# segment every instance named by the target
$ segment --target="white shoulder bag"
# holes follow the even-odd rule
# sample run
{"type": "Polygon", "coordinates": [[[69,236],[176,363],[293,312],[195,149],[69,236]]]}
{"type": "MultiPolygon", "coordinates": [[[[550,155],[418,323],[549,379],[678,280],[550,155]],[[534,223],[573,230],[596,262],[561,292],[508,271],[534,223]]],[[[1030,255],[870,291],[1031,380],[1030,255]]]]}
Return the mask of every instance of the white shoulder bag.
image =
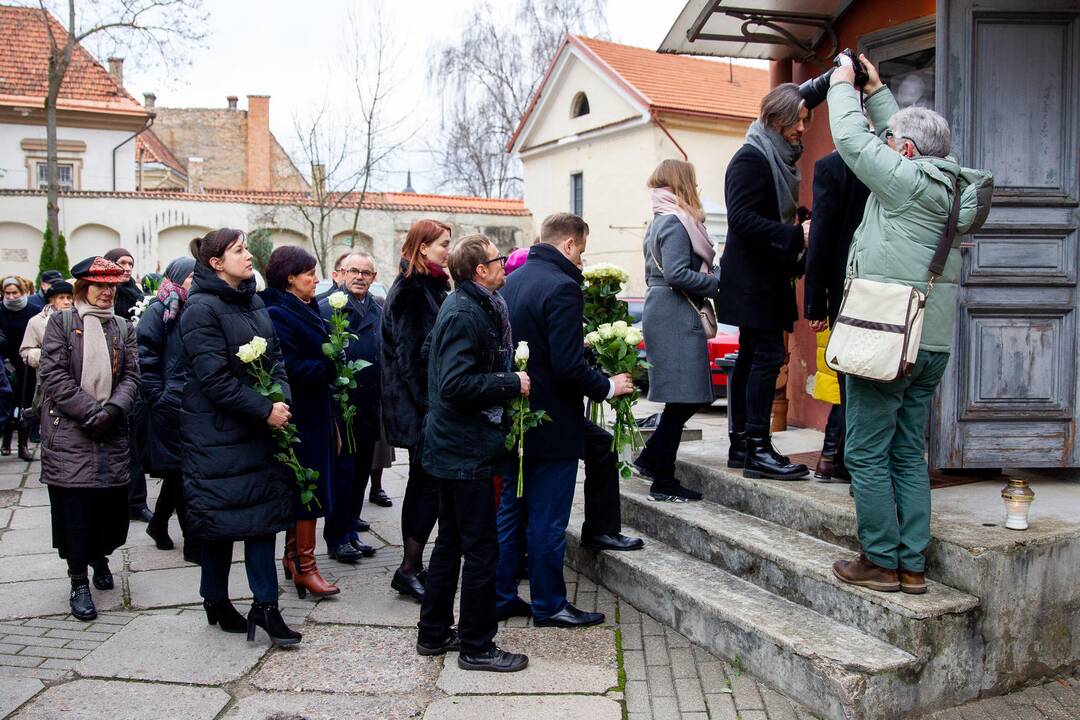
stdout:
{"type": "Polygon", "coordinates": [[[948,219],[928,270],[927,293],[902,284],[882,282],[854,277],[854,253],[840,309],[825,351],[825,363],[836,372],[878,382],[892,382],[912,372],[920,347],[926,301],[933,289],[934,280],[941,276],[955,237],[960,200],[959,188],[954,184],[954,196],[948,219]]]}

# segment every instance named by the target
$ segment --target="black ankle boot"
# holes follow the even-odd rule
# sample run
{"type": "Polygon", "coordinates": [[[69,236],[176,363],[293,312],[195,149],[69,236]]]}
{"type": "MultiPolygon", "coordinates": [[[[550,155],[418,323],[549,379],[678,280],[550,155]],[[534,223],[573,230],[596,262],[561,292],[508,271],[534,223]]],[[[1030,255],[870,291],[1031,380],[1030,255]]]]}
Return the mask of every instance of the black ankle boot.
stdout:
{"type": "Polygon", "coordinates": [[[90,621],[97,618],[97,612],[90,592],[88,579],[86,574],[71,575],[71,588],[69,602],[72,615],[82,621],[90,621]]]}
{"type": "Polygon", "coordinates": [[[747,451],[747,437],[745,431],[729,432],[729,438],[730,442],[727,466],[728,468],[739,469],[744,469],[747,451]]]}
{"type": "Polygon", "coordinates": [[[248,623],[232,604],[229,599],[222,600],[204,600],[203,605],[209,625],[218,625],[224,632],[233,633],[243,633],[248,627],[248,623]]]}
{"type": "Polygon", "coordinates": [[[169,534],[167,526],[168,518],[165,518],[163,523],[159,522],[156,514],[154,518],[146,525],[146,534],[153,539],[157,548],[161,550],[170,550],[174,549],[174,543],[169,534]]]}
{"type": "Polygon", "coordinates": [[[782,455],[773,448],[770,437],[768,435],[761,437],[747,436],[747,453],[744,472],[745,478],[766,478],[780,480],[798,480],[808,475],[809,471],[805,465],[791,463],[787,457],[782,455]]]}
{"type": "Polygon", "coordinates": [[[281,615],[276,602],[268,603],[254,602],[248,615],[247,622],[247,638],[249,642],[254,641],[256,627],[260,627],[267,632],[273,645],[278,646],[287,646],[299,643],[302,638],[302,634],[294,631],[288,627],[281,615]]]}
{"type": "Polygon", "coordinates": [[[115,587],[113,575],[109,567],[107,557],[90,563],[93,570],[93,583],[94,587],[100,590],[110,590],[115,587]]]}

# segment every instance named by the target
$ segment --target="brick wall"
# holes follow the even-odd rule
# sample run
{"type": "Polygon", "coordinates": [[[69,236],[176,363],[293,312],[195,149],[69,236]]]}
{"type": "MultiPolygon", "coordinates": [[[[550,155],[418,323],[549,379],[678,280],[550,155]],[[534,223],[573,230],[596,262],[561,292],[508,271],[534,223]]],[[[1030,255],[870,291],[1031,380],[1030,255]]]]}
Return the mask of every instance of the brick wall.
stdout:
{"type": "Polygon", "coordinates": [[[269,127],[269,96],[249,95],[246,117],[246,177],[247,189],[261,191],[271,190],[271,137],[269,127]]]}

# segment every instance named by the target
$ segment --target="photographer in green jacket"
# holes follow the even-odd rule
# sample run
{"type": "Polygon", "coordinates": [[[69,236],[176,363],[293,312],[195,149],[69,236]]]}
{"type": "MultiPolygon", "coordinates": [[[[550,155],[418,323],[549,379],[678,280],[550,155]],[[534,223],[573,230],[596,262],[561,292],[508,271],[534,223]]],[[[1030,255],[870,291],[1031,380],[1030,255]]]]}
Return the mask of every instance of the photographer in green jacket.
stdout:
{"type": "MultiPolygon", "coordinates": [[[[962,193],[956,237],[979,228],[988,213],[993,179],[988,172],[962,168],[950,152],[950,132],[946,119],[929,109],[912,107],[901,110],[865,55],[859,58],[870,79],[863,87],[865,110],[877,134],[871,131],[854,86],[854,68],[841,66],[832,73],[828,95],[830,123],[834,144],[847,166],[871,190],[862,221],[854,237],[849,258],[855,277],[906,285],[927,293],[928,269],[949,215],[954,192],[962,193]]],[[[926,592],[924,552],[930,541],[930,492],[924,433],[930,404],[947,366],[954,328],[961,263],[959,249],[955,244],[927,302],[921,345],[913,373],[888,384],[847,376],[847,443],[845,459],[852,478],[862,552],[857,560],[836,562],[832,568],[841,581],[881,591],[926,592]]]]}

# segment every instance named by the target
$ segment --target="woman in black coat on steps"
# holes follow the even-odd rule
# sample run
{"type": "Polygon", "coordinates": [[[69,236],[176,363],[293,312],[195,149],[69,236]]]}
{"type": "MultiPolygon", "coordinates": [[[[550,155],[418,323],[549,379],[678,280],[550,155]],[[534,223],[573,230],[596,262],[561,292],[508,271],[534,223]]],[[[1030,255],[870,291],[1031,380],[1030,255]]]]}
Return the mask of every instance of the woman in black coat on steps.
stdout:
{"type": "Polygon", "coordinates": [[[402,528],[404,543],[404,558],[390,585],[400,593],[410,595],[419,602],[423,599],[423,550],[438,519],[439,492],[437,484],[423,468],[421,442],[424,418],[427,412],[427,365],[421,351],[450,288],[449,276],[446,271],[450,241],[450,229],[445,224],[431,220],[420,220],[413,224],[406,237],[402,250],[401,271],[388,292],[383,311],[381,359],[383,412],[388,440],[392,446],[408,448],[410,461],[408,481],[402,507],[402,528]]]}
{"type": "Polygon", "coordinates": [[[301,636],[286,625],[278,609],[278,587],[274,555],[276,534],[292,525],[292,480],[288,470],[274,459],[276,446],[270,429],[286,426],[290,418],[288,402],[272,402],[253,389],[251,374],[237,356],[238,349],[258,336],[267,343],[263,365],[281,386],[288,401],[291,395],[272,321],[261,299],[256,296],[252,259],[242,231],[224,228],[192,241],[190,250],[197,261],[191,291],[181,319],[181,338],[187,382],[181,412],[182,463],[189,532],[202,541],[202,580],[200,589],[209,624],[220,624],[225,632],[246,632],[252,641],[256,625],[267,631],[276,646],[299,643],[301,636]],[[227,598],[233,541],[244,540],[246,573],[255,600],[246,622],[227,598]]]}

